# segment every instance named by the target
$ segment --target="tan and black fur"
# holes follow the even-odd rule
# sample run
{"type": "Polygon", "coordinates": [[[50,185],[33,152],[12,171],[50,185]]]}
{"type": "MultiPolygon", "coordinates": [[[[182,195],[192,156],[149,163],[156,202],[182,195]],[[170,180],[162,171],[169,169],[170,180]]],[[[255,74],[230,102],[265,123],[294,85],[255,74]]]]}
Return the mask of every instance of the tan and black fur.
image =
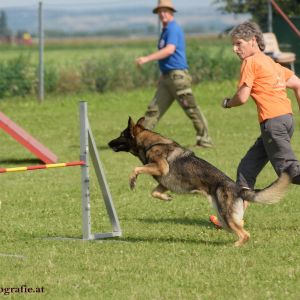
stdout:
{"type": "Polygon", "coordinates": [[[230,178],[210,163],[198,157],[191,151],[181,146],[176,142],[150,130],[144,129],[143,124],[144,118],[139,119],[136,125],[129,116],[127,128],[123,131],[119,137],[109,142],[108,146],[116,152],[121,151],[129,152],[138,157],[144,165],[135,167],[130,176],[129,182],[131,189],[135,188],[138,175],[143,174],[152,175],[159,184],[152,192],[153,197],[166,201],[171,200],[171,196],[166,193],[168,190],[177,193],[198,193],[204,195],[211,201],[217,213],[218,218],[224,228],[235,233],[239,237],[235,245],[240,246],[247,242],[250,236],[243,226],[243,217],[244,213],[243,204],[244,199],[250,202],[265,203],[274,203],[279,201],[283,196],[290,182],[290,178],[288,174],[284,173],[273,183],[268,187],[259,191],[255,191],[241,188],[230,178]]]}

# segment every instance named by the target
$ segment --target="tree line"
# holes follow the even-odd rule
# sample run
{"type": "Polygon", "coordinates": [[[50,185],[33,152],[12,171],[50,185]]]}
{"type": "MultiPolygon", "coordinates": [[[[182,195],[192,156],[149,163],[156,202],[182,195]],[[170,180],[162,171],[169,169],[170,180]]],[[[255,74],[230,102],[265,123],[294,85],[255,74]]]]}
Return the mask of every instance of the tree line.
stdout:
{"type": "MultiPolygon", "coordinates": [[[[268,13],[268,0],[214,0],[213,4],[214,3],[220,5],[220,10],[224,12],[233,13],[237,14],[238,13],[251,13],[253,21],[257,22],[261,26],[262,30],[267,31],[268,13]]],[[[284,13],[290,17],[299,16],[300,14],[300,0],[276,0],[276,2],[284,12],[284,13]]]]}

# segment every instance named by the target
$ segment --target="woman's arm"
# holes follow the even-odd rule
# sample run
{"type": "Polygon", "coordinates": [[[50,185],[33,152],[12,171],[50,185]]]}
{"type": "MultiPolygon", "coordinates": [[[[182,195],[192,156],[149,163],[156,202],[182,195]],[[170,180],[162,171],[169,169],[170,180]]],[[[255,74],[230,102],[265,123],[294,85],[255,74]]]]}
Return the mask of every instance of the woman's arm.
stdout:
{"type": "Polygon", "coordinates": [[[222,105],[225,108],[229,108],[242,105],[246,103],[249,97],[252,89],[245,84],[243,84],[232,98],[228,98],[223,100],[222,105]]]}
{"type": "Polygon", "coordinates": [[[298,103],[299,109],[300,111],[300,79],[295,75],[293,75],[287,80],[286,84],[287,88],[293,89],[298,103]]]}

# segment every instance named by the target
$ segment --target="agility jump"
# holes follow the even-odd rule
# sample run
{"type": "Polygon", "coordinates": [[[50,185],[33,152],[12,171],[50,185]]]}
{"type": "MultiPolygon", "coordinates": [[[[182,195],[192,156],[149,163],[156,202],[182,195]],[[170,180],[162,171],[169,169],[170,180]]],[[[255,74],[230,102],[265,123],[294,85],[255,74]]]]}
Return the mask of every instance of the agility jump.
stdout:
{"type": "Polygon", "coordinates": [[[89,123],[87,113],[87,103],[83,101],[79,105],[80,111],[80,161],[30,166],[25,167],[7,168],[0,168],[0,173],[4,173],[28,171],[32,171],[44,169],[49,169],[65,167],[70,167],[81,166],[82,199],[82,228],[83,240],[93,240],[114,237],[120,237],[122,234],[120,224],[118,218],[106,180],[104,172],[98,153],[96,145],[89,123]],[[102,194],[105,205],[112,227],[112,232],[104,233],[91,233],[91,216],[90,195],[89,160],[89,156],[91,157],[93,166],[95,171],[102,194]]]}
{"type": "Polygon", "coordinates": [[[36,170],[53,168],[70,167],[75,166],[84,165],[84,162],[82,161],[73,161],[75,162],[71,162],[52,164],[36,165],[24,167],[5,168],[0,168],[0,173],[12,172],[31,171],[36,170]]]}
{"type": "Polygon", "coordinates": [[[58,159],[56,155],[50,150],[42,144],[21,127],[10,119],[4,113],[0,112],[0,127],[20,144],[26,148],[43,162],[48,164],[52,163],[56,163],[58,159]]]}

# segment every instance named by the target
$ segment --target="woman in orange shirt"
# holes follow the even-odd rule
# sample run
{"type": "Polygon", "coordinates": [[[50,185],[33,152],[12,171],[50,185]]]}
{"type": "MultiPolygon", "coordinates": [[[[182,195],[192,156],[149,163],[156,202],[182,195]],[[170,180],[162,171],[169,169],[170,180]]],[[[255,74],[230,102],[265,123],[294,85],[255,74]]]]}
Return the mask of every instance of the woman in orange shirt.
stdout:
{"type": "MultiPolygon", "coordinates": [[[[273,61],[271,58],[263,53],[265,46],[262,33],[258,25],[251,22],[245,22],[235,27],[231,34],[233,50],[242,61],[238,89],[233,98],[225,98],[222,102],[223,108],[229,108],[245,104],[250,95],[256,103],[261,133],[254,144],[248,151],[238,166],[237,175],[237,183],[242,187],[246,189],[254,189],[257,177],[266,164],[270,161],[274,169],[278,176],[285,171],[290,175],[292,183],[296,184],[300,184],[300,164],[292,150],[290,141],[294,130],[294,124],[291,103],[287,96],[286,88],[293,89],[300,109],[300,79],[290,70],[273,61]]],[[[210,220],[217,225],[216,219],[212,215],[210,220]]]]}

